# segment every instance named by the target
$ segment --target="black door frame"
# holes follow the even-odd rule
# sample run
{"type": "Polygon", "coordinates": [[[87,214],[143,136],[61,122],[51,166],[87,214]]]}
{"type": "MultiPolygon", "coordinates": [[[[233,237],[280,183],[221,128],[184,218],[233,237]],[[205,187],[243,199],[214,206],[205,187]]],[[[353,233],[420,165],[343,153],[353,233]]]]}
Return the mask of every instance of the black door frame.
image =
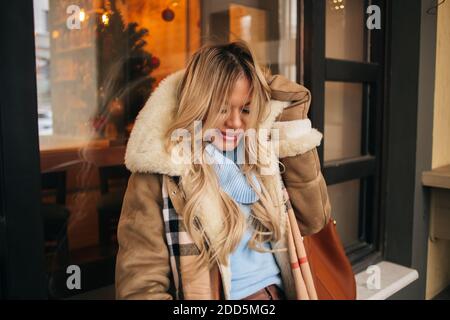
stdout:
{"type": "Polygon", "coordinates": [[[394,295],[391,299],[424,299],[426,289],[429,222],[429,193],[422,185],[421,176],[423,171],[431,170],[434,96],[436,49],[437,15],[426,13],[437,1],[403,0],[390,0],[389,5],[389,44],[387,54],[389,60],[388,69],[389,75],[385,97],[387,106],[388,120],[385,124],[386,138],[388,148],[384,166],[385,192],[381,205],[385,218],[385,244],[384,259],[416,269],[420,278],[403,290],[394,295]]]}
{"type": "Polygon", "coordinates": [[[0,104],[0,223],[0,289],[1,297],[6,299],[23,298],[41,299],[47,297],[46,286],[42,223],[39,210],[40,200],[40,166],[38,136],[35,62],[33,0],[3,2],[2,10],[6,13],[0,21],[0,41],[3,45],[0,51],[0,93],[2,97],[0,104]]]}

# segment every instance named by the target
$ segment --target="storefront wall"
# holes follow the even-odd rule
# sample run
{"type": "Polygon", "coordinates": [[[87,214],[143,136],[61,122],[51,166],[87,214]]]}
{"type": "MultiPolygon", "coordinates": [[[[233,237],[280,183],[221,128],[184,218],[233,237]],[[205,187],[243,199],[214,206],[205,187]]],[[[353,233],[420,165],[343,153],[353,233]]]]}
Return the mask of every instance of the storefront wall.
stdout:
{"type": "MultiPolygon", "coordinates": [[[[433,122],[432,169],[442,167],[450,164],[450,149],[448,146],[448,137],[450,137],[450,73],[447,71],[450,70],[450,3],[445,3],[438,8],[436,51],[436,64],[435,97],[433,122]]],[[[443,290],[450,285],[450,241],[448,237],[444,238],[433,237],[433,231],[428,242],[428,264],[426,295],[426,299],[431,299],[443,290]]],[[[430,213],[431,217],[430,231],[434,228],[433,224],[441,224],[438,228],[450,230],[450,225],[444,220],[434,218],[435,214],[439,217],[445,217],[449,215],[450,211],[449,198],[450,200],[450,191],[443,189],[434,189],[430,191],[431,195],[430,213]]]]}
{"type": "MultiPolygon", "coordinates": [[[[337,225],[348,252],[357,252],[351,256],[360,263],[359,269],[366,267],[368,254],[372,260],[383,258],[418,269],[421,276],[425,274],[427,224],[420,218],[427,211],[426,196],[420,196],[418,172],[429,167],[426,144],[431,137],[429,117],[421,117],[433,89],[424,85],[435,72],[427,73],[426,44],[420,41],[432,33],[432,18],[422,15],[421,1],[406,1],[386,6],[386,65],[383,54],[373,55],[375,66],[367,59],[367,36],[362,29],[355,31],[353,26],[365,21],[362,2],[355,1],[344,10],[333,11],[329,1],[233,1],[233,5],[227,2],[191,1],[142,1],[116,1],[117,6],[97,1],[33,1],[6,4],[9,14],[1,21],[3,30],[20,21],[14,35],[3,32],[0,40],[11,45],[1,51],[1,85],[0,139],[2,169],[0,173],[2,214],[0,222],[1,294],[5,297],[39,297],[64,298],[113,284],[115,255],[117,248],[113,233],[128,175],[123,169],[123,153],[134,119],[142,104],[161,79],[184,66],[189,56],[205,41],[214,38],[226,40],[242,37],[258,49],[258,58],[275,72],[305,84],[313,90],[313,108],[322,109],[311,113],[314,125],[325,131],[325,139],[320,151],[326,175],[330,177],[329,191],[334,204],[334,215],[350,223],[337,225]],[[126,36],[112,27],[131,22],[139,23],[135,31],[149,29],[141,52],[125,45],[126,36]],[[66,267],[71,264],[80,265],[85,275],[80,292],[65,289],[66,267]],[[130,73],[132,65],[123,66],[120,58],[137,52],[148,64],[145,80],[130,73]],[[364,138],[365,108],[383,109],[384,116],[376,117],[377,139],[364,138]],[[332,164],[362,157],[357,164],[365,163],[367,170],[339,172],[332,164]],[[74,17],[80,20],[80,29],[67,29],[67,4],[77,4],[79,9],[74,17]],[[340,66],[360,67],[364,70],[378,70],[365,79],[366,74],[357,72],[357,80],[353,80],[340,66]],[[367,83],[389,89],[368,104],[367,83]],[[56,232],[43,215],[43,203],[53,206],[57,214],[46,216],[56,222],[56,232]],[[132,95],[129,84],[140,78],[148,89],[132,95]],[[362,219],[361,208],[367,208],[375,224],[362,219]],[[320,19],[302,15],[320,10],[320,19]],[[370,200],[362,190],[369,190],[376,200],[370,200]],[[353,117],[342,117],[349,107],[353,117]],[[363,187],[375,181],[373,189],[363,187]],[[419,89],[419,96],[409,95],[419,89]],[[405,157],[416,160],[405,163],[405,157]],[[368,238],[374,243],[364,243],[368,238]]],[[[406,296],[424,297],[425,283],[422,278],[406,296]]],[[[374,33],[376,40],[384,43],[379,33],[374,33]]]]}

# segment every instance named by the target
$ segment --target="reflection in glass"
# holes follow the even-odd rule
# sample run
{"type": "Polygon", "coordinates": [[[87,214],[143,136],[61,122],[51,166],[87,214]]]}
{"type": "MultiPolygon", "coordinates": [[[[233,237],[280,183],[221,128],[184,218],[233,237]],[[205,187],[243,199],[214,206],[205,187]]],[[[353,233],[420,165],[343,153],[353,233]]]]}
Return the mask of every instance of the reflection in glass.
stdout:
{"type": "Polygon", "coordinates": [[[328,186],[328,190],[333,212],[332,215],[337,222],[336,226],[344,246],[345,247],[349,246],[358,242],[358,232],[359,210],[360,180],[354,180],[334,185],[328,186]]]}
{"type": "Polygon", "coordinates": [[[229,1],[174,0],[166,1],[127,0],[34,0],[36,45],[36,71],[38,95],[38,113],[42,187],[42,201],[41,210],[44,228],[50,298],[61,298],[80,293],[67,290],[65,267],[70,264],[79,265],[84,275],[83,292],[108,286],[109,298],[113,298],[114,260],[117,250],[116,229],[129,174],[123,163],[126,143],[137,115],[160,81],[171,73],[184,68],[191,55],[207,40],[220,38],[214,31],[225,31],[228,40],[239,38],[249,41],[261,62],[270,65],[273,72],[281,73],[295,81],[296,0],[264,1],[252,6],[237,5],[229,1]],[[219,13],[227,20],[209,19],[219,13]]]}
{"type": "Polygon", "coordinates": [[[325,82],[325,118],[324,141],[324,161],[334,160],[360,156],[361,152],[362,104],[362,95],[363,85],[355,83],[325,82]]]}
{"type": "Polygon", "coordinates": [[[365,13],[364,0],[326,0],[326,57],[329,58],[358,61],[365,61],[364,52],[364,47],[365,13]]]}
{"type": "Polygon", "coordinates": [[[57,298],[74,294],[66,289],[64,281],[65,266],[72,264],[89,267],[91,274],[86,276],[93,280],[83,284],[85,290],[112,284],[114,277],[114,258],[117,250],[116,229],[129,173],[123,165],[126,142],[138,113],[159,81],[171,73],[184,67],[188,58],[200,45],[200,2],[196,0],[166,2],[134,0],[74,0],[34,0],[39,135],[41,159],[42,200],[41,211],[44,229],[50,297],[57,298]]]}
{"type": "Polygon", "coordinates": [[[297,30],[297,1],[293,0],[267,0],[258,2],[258,5],[251,1],[249,5],[241,4],[247,2],[217,1],[205,1],[202,8],[205,19],[205,39],[214,42],[220,42],[231,41],[239,38],[248,42],[253,50],[260,63],[269,66],[273,74],[279,73],[296,82],[296,52],[297,30]]]}

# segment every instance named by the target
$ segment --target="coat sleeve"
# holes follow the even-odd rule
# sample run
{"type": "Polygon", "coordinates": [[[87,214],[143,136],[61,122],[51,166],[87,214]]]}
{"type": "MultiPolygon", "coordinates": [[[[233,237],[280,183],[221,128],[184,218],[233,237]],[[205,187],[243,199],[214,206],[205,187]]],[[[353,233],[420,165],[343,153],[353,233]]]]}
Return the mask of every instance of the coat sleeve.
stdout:
{"type": "Polygon", "coordinates": [[[117,299],[155,299],[160,300],[173,299],[169,292],[171,274],[168,248],[166,244],[164,226],[162,215],[162,204],[161,181],[159,176],[152,174],[132,173],[129,179],[122,207],[117,234],[119,249],[116,260],[116,268],[115,283],[117,299]]]}
{"type": "Polygon", "coordinates": [[[284,101],[290,101],[288,105],[277,118],[273,128],[279,129],[279,158],[284,167],[282,171],[282,177],[292,204],[302,236],[317,233],[325,226],[329,219],[331,210],[326,183],[321,171],[320,163],[316,147],[320,145],[322,134],[312,127],[307,115],[311,101],[311,95],[309,90],[303,86],[291,81],[280,75],[274,75],[268,81],[271,91],[272,99],[284,101]]]}

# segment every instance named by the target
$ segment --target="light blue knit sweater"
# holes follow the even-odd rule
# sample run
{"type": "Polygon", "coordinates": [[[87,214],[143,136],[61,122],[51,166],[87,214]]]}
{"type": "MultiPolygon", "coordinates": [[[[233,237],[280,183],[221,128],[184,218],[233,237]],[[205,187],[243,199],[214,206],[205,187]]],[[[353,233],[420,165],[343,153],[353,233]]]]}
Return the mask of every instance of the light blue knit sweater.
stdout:
{"type": "MultiPolygon", "coordinates": [[[[276,284],[282,289],[282,283],[280,274],[280,270],[272,253],[268,252],[258,252],[249,248],[248,243],[251,237],[252,229],[248,226],[236,250],[230,254],[231,274],[231,287],[230,298],[234,300],[241,299],[271,284],[276,284]]],[[[223,152],[218,149],[212,144],[206,145],[206,150],[214,161],[213,166],[217,174],[220,186],[239,206],[242,212],[248,220],[251,210],[251,204],[259,200],[258,196],[247,182],[239,167],[242,162],[243,156],[243,138],[237,147],[233,152],[223,152]]],[[[257,179],[253,176],[253,180],[260,190],[257,179]]],[[[271,248],[270,243],[266,242],[263,247],[271,248]]]]}

